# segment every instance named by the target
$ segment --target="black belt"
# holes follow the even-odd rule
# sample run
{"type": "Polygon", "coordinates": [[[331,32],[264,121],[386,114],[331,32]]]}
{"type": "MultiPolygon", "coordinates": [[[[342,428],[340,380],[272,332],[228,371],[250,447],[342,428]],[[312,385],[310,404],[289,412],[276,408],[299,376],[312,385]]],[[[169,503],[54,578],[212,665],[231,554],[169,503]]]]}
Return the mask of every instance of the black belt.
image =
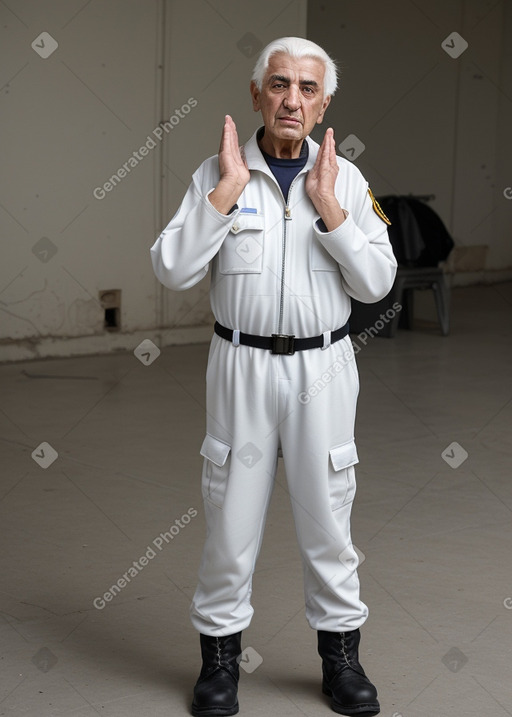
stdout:
{"type": "MultiPolygon", "coordinates": [[[[243,345],[269,350],[274,354],[279,354],[292,355],[296,352],[313,348],[322,348],[324,345],[324,336],[322,335],[309,338],[297,338],[293,335],[274,334],[270,337],[261,336],[240,332],[238,342],[243,345]]],[[[216,334],[232,343],[233,339],[234,331],[223,326],[215,322],[214,329],[216,334]]],[[[331,345],[349,334],[349,323],[347,322],[343,327],[331,332],[331,345]]]]}

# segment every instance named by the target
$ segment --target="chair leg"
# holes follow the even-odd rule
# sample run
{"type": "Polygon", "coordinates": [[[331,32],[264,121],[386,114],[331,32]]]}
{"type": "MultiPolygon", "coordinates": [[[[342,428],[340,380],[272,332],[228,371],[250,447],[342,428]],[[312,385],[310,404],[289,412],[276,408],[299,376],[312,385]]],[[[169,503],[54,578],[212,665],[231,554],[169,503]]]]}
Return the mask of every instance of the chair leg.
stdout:
{"type": "Polygon", "coordinates": [[[433,285],[435,299],[439,322],[441,327],[441,331],[444,336],[448,336],[450,329],[449,302],[449,291],[444,276],[442,276],[439,282],[435,282],[433,285]]]}
{"type": "Polygon", "coordinates": [[[399,326],[404,329],[409,330],[413,329],[414,315],[414,288],[409,286],[410,287],[404,286],[402,293],[402,309],[400,316],[399,326]]]}

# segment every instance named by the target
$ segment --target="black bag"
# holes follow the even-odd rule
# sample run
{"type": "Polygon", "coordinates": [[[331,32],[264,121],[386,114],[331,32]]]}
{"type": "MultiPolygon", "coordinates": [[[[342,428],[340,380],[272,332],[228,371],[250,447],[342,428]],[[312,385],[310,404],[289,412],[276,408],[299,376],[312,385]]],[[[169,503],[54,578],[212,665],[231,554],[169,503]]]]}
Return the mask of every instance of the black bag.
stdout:
{"type": "Polygon", "coordinates": [[[438,266],[439,262],[447,258],[454,246],[454,242],[442,221],[433,209],[424,202],[412,196],[398,195],[389,195],[378,198],[378,201],[391,223],[388,229],[389,238],[397,261],[400,266],[431,267],[438,266]]]}

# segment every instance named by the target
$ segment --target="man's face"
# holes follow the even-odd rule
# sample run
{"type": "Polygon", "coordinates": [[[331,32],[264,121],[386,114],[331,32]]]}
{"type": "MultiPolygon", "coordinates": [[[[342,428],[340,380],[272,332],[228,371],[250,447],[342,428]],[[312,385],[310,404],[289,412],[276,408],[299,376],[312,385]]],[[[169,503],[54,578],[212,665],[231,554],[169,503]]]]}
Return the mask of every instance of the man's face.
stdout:
{"type": "Polygon", "coordinates": [[[330,100],[330,95],[324,99],[324,81],[325,67],[323,62],[317,58],[307,57],[296,59],[284,53],[276,53],[270,59],[266,73],[263,79],[261,92],[253,82],[251,88],[254,111],[261,111],[265,127],[266,139],[278,144],[301,141],[309,135],[316,123],[321,123],[330,100]]]}

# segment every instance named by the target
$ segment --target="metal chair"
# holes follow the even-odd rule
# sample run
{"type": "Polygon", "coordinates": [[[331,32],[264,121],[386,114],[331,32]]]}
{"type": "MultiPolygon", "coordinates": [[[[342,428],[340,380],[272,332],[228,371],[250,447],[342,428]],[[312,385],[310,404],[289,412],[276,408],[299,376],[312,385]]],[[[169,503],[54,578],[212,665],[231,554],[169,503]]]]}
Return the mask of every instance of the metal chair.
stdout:
{"type": "Polygon", "coordinates": [[[453,242],[441,221],[429,207],[425,208],[428,201],[435,198],[434,195],[380,197],[379,201],[385,213],[389,215],[392,222],[389,232],[391,242],[399,265],[394,284],[389,294],[382,300],[374,304],[364,304],[352,299],[352,313],[350,319],[351,333],[361,333],[377,326],[378,330],[373,329],[372,334],[387,337],[394,337],[398,326],[411,330],[413,324],[414,304],[414,291],[430,289],[434,292],[437,314],[442,335],[447,336],[450,330],[450,289],[439,261],[446,258],[453,246],[453,242]],[[421,226],[421,215],[427,215],[428,226],[421,226]],[[385,321],[379,320],[383,314],[391,319],[385,321]],[[393,308],[397,303],[402,307],[398,311],[393,308]]]}
{"type": "Polygon", "coordinates": [[[394,337],[399,324],[404,328],[411,329],[414,312],[414,290],[432,289],[434,295],[439,323],[442,335],[447,336],[450,330],[450,290],[443,270],[439,267],[419,267],[415,268],[399,267],[392,291],[393,303],[398,302],[402,306],[402,310],[396,313],[390,323],[388,337],[394,337]]]}

